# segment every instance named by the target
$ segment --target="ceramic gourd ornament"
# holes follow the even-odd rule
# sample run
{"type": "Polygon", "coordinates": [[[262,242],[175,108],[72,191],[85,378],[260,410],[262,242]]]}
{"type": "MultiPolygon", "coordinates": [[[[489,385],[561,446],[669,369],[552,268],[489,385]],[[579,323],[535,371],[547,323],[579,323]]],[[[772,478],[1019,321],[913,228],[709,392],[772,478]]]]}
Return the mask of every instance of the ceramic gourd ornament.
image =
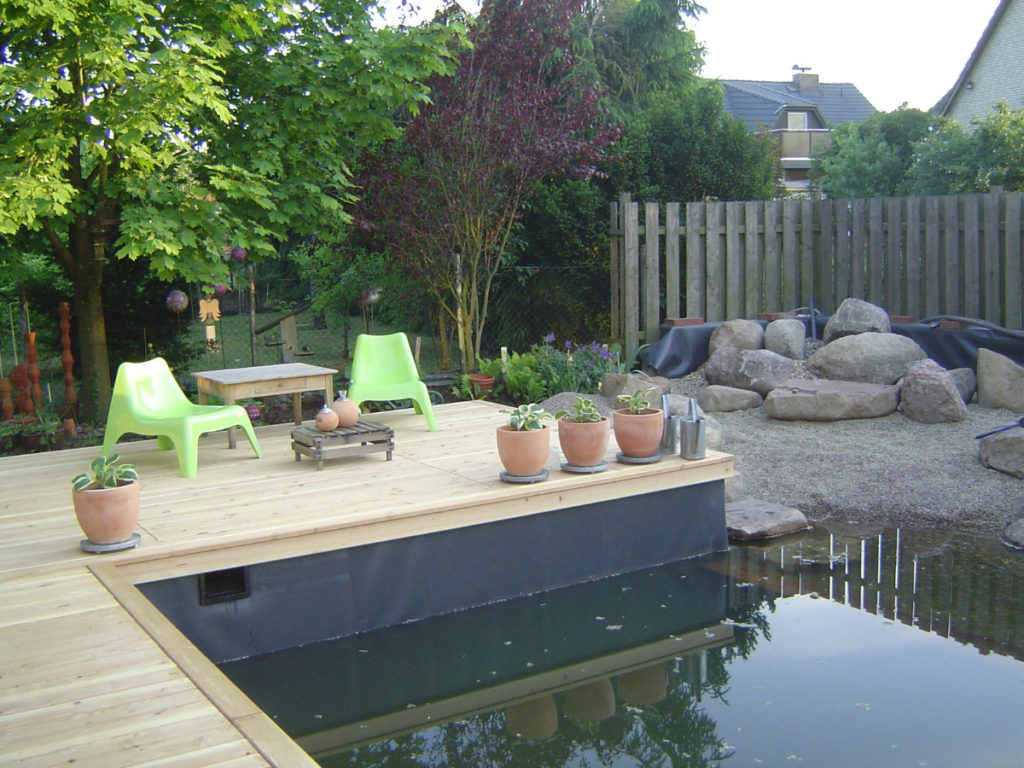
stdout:
{"type": "Polygon", "coordinates": [[[360,412],[356,403],[339,394],[337,399],[332,403],[331,408],[339,417],[338,427],[343,428],[354,426],[358,421],[360,416],[360,412]]]}
{"type": "Polygon", "coordinates": [[[339,424],[339,418],[337,413],[325,404],[317,414],[315,421],[317,429],[324,432],[335,430],[339,424]]]}

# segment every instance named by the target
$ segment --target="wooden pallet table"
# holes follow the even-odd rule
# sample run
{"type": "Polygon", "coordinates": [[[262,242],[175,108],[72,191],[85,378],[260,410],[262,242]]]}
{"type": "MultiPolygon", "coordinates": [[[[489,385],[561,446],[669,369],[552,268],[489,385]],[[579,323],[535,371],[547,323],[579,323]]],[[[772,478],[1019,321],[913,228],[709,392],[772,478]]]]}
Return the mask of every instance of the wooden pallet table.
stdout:
{"type": "Polygon", "coordinates": [[[382,424],[362,420],[351,426],[327,432],[321,431],[314,426],[301,426],[291,430],[292,446],[296,461],[301,461],[301,456],[306,455],[316,459],[316,469],[321,471],[323,461],[327,459],[348,457],[378,452],[386,452],[388,462],[392,459],[394,447],[394,434],[392,429],[382,424]]]}

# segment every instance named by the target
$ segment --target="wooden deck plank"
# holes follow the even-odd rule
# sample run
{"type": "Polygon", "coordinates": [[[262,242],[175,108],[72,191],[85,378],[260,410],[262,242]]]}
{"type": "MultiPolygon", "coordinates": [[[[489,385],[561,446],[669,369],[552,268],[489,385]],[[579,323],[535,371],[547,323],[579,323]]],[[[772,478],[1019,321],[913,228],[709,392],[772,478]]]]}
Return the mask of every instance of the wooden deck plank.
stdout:
{"type": "Polygon", "coordinates": [[[559,471],[557,448],[549,457],[550,480],[530,487],[500,482],[493,430],[504,421],[497,405],[476,401],[437,407],[438,432],[428,432],[424,419],[410,410],[372,415],[395,431],[394,461],[381,454],[327,460],[320,472],[308,458],[296,463],[290,447],[290,424],[257,428],[264,458],[257,460],[244,442],[231,451],[222,432],[201,439],[198,476],[181,479],[173,452],[160,452],[152,439],[118,444],[122,458],[136,464],[142,477],[141,544],[137,549],[101,556],[83,554],[68,483],[99,452],[97,447],[4,458],[0,467],[0,766],[82,765],[109,768],[149,766],[312,766],[312,761],[140,594],[133,582],[306,554],[452,528],[724,477],[732,473],[732,457],[711,452],[702,463],[670,457],[655,465],[626,466],[614,461],[615,446],[609,447],[609,471],[595,475],[574,475],[559,471]]]}

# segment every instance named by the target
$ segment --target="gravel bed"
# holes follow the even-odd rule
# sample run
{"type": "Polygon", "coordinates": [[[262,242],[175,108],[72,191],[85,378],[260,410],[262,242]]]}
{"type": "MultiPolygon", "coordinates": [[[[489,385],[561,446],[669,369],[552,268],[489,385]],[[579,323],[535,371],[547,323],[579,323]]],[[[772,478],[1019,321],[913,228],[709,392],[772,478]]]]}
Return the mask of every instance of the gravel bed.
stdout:
{"type": "MultiPolygon", "coordinates": [[[[747,496],[798,508],[812,521],[831,521],[860,526],[938,527],[982,534],[998,534],[1006,525],[1024,515],[1024,480],[984,467],[978,459],[978,444],[973,435],[1016,421],[1020,415],[1003,410],[986,409],[972,403],[965,421],[947,424],[921,424],[896,413],[880,418],[828,422],[780,421],[767,418],[761,409],[709,414],[723,426],[725,450],[735,456],[735,468],[741,475],[747,496]]],[[[684,378],[670,381],[672,393],[694,396],[705,383],[702,372],[697,371],[684,378]]],[[[541,403],[550,413],[569,408],[577,394],[565,392],[541,403]]],[[[607,414],[612,405],[598,395],[587,395],[607,414]]]]}

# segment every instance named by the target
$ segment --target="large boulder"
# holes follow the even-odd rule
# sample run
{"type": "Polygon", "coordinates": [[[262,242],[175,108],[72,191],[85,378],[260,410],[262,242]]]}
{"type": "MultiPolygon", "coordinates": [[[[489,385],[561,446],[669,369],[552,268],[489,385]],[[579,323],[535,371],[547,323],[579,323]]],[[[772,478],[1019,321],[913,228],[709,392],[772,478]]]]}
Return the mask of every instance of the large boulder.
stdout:
{"type": "Polygon", "coordinates": [[[886,333],[890,332],[890,320],[887,312],[882,308],[857,298],[846,298],[826,323],[823,333],[823,339],[826,344],[836,339],[851,335],[868,332],[877,332],[886,333]]]}
{"type": "Polygon", "coordinates": [[[961,421],[967,417],[967,408],[952,376],[934,361],[930,359],[911,361],[907,364],[901,387],[899,410],[908,418],[921,423],[945,423],[961,421]]]}
{"type": "Polygon", "coordinates": [[[791,318],[782,318],[770,322],[764,330],[764,345],[766,349],[788,358],[802,360],[804,356],[804,344],[806,333],[806,329],[802,321],[791,318]]]}
{"type": "Polygon", "coordinates": [[[745,319],[736,319],[723,322],[711,334],[708,346],[709,356],[717,350],[726,347],[734,347],[738,349],[759,349],[763,347],[764,330],[758,322],[745,319]]]}
{"type": "Polygon", "coordinates": [[[765,349],[740,349],[733,347],[724,347],[715,351],[704,366],[705,379],[711,384],[755,391],[763,396],[780,383],[790,378],[794,369],[794,361],[765,349]]]}
{"type": "Polygon", "coordinates": [[[1006,356],[981,347],[978,352],[977,365],[977,385],[978,403],[984,407],[996,409],[1000,408],[1024,414],[1024,368],[1006,356]]]}
{"type": "Polygon", "coordinates": [[[915,360],[925,359],[926,355],[919,345],[908,337],[890,333],[865,332],[854,335],[841,337],[825,345],[812,354],[807,363],[807,369],[820,378],[880,384],[894,384],[903,375],[907,364],[915,360]]]}
{"type": "Polygon", "coordinates": [[[899,390],[897,386],[848,381],[791,379],[771,391],[764,400],[763,410],[770,418],[782,420],[833,421],[837,420],[881,417],[895,412],[899,399],[899,390]]]}
{"type": "Polygon", "coordinates": [[[985,466],[1024,480],[1024,429],[1016,428],[980,439],[978,449],[980,462],[985,466]]]}
{"type": "Polygon", "coordinates": [[[751,390],[717,385],[709,385],[701,389],[696,396],[701,408],[706,411],[729,412],[757,408],[761,406],[763,399],[761,395],[751,390]]]}

